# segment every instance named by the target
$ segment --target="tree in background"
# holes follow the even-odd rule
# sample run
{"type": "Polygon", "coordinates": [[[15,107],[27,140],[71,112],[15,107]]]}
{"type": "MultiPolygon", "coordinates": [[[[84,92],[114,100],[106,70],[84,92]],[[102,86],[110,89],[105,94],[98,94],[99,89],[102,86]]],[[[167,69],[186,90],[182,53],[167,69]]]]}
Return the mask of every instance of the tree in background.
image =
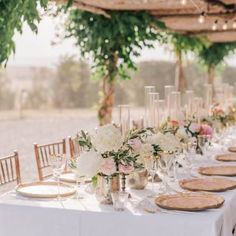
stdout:
{"type": "Polygon", "coordinates": [[[95,102],[98,98],[98,83],[89,80],[90,78],[90,70],[89,66],[86,62],[82,61],[78,61],[72,56],[65,56],[60,59],[53,82],[52,86],[53,90],[53,102],[55,107],[60,108],[64,108],[87,107],[91,107],[95,102]]]}
{"type": "Polygon", "coordinates": [[[15,50],[15,44],[13,40],[14,35],[16,31],[22,33],[22,30],[24,23],[27,23],[33,32],[37,32],[37,22],[39,22],[40,18],[38,10],[39,6],[45,9],[47,6],[49,0],[23,0],[25,1],[19,0],[2,0],[0,3],[0,36],[1,34],[0,41],[0,64],[6,63],[9,57],[15,50]]]}
{"type": "Polygon", "coordinates": [[[136,68],[133,58],[139,56],[140,50],[144,47],[153,47],[152,43],[157,40],[161,40],[162,38],[161,34],[154,28],[159,27],[163,27],[163,23],[161,23],[156,19],[145,12],[113,11],[107,11],[108,17],[102,15],[98,15],[72,8],[69,12],[69,16],[66,25],[67,37],[72,37],[76,39],[77,44],[82,56],[91,56],[94,63],[94,69],[98,78],[102,80],[101,89],[102,93],[101,94],[100,107],[98,111],[98,117],[101,125],[112,122],[112,111],[114,103],[115,87],[118,74],[120,78],[125,80],[130,78],[127,69],[136,69],[136,68]]]}
{"type": "Polygon", "coordinates": [[[186,90],[188,86],[184,71],[183,62],[184,58],[183,57],[190,53],[193,53],[199,50],[202,46],[202,39],[201,39],[197,37],[193,37],[186,35],[175,33],[169,32],[171,33],[167,33],[168,37],[168,45],[172,46],[172,49],[176,57],[176,64],[175,81],[175,85],[177,89],[177,90],[182,92],[186,90]]]}
{"type": "Polygon", "coordinates": [[[206,69],[208,78],[207,80],[209,84],[214,84],[215,73],[216,67],[223,63],[226,57],[233,53],[235,51],[236,47],[236,42],[231,42],[233,43],[219,43],[207,44],[203,44],[197,54],[200,61],[206,69]]]}
{"type": "Polygon", "coordinates": [[[0,70],[0,110],[8,110],[14,108],[15,99],[15,95],[13,91],[10,88],[10,84],[8,79],[0,70]]]}

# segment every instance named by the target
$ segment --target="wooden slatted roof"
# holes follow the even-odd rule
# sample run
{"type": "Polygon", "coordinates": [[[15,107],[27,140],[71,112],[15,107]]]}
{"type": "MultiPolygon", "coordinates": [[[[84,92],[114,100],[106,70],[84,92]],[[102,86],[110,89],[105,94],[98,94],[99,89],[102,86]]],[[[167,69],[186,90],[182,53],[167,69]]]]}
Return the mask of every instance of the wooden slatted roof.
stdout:
{"type": "Polygon", "coordinates": [[[95,13],[102,14],[108,17],[107,10],[130,10],[134,11],[145,10],[149,11],[153,15],[165,23],[168,28],[174,31],[182,32],[197,35],[195,34],[205,35],[211,42],[229,42],[236,41],[236,30],[233,26],[234,22],[236,22],[236,0],[185,0],[185,4],[183,4],[183,0],[75,0],[74,5],[85,10],[91,11],[95,13]],[[206,12],[205,21],[202,25],[198,20],[202,12],[206,12]],[[212,27],[215,21],[217,21],[217,29],[213,31],[212,27]],[[227,29],[223,29],[223,25],[227,22],[227,29]]]}

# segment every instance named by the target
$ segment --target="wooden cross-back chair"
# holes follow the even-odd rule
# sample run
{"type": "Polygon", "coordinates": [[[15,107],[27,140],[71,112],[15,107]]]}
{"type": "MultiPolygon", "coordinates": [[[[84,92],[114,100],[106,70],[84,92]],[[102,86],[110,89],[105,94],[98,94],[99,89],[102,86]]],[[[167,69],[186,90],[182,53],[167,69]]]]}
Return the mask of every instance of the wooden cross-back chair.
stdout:
{"type": "Polygon", "coordinates": [[[81,148],[77,140],[78,140],[79,137],[78,133],[75,137],[71,137],[71,136],[68,137],[69,143],[70,155],[71,159],[74,159],[79,156],[81,152],[81,148]]]}
{"type": "Polygon", "coordinates": [[[34,144],[34,148],[36,161],[39,179],[41,181],[48,177],[52,176],[52,171],[50,167],[50,155],[59,154],[66,155],[66,141],[64,138],[63,140],[58,142],[46,144],[42,145],[34,144]]]}
{"type": "Polygon", "coordinates": [[[4,157],[0,158],[0,186],[15,182],[16,182],[16,184],[22,183],[21,182],[20,168],[18,152],[15,151],[13,155],[11,155],[4,157]]]}

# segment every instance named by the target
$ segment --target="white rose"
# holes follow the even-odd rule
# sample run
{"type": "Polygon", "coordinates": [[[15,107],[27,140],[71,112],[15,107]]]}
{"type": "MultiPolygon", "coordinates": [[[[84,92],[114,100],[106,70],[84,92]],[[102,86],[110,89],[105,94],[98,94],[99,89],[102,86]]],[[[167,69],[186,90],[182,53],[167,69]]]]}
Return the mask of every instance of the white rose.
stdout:
{"type": "Polygon", "coordinates": [[[98,152],[103,153],[109,151],[118,151],[121,147],[123,144],[123,138],[121,133],[120,130],[113,125],[111,124],[107,124],[109,125],[102,126],[98,128],[96,133],[92,138],[92,142],[95,148],[98,152]]]}
{"type": "Polygon", "coordinates": [[[81,176],[85,176],[89,178],[90,178],[96,175],[101,165],[102,157],[99,155],[93,150],[91,150],[91,151],[83,153],[82,154],[79,158],[76,164],[77,164],[77,170],[79,175],[81,176]]]}
{"type": "Polygon", "coordinates": [[[180,127],[177,132],[176,134],[176,138],[177,136],[179,139],[184,141],[184,142],[188,140],[188,133],[187,135],[186,131],[184,127],[180,127]]]}
{"type": "Polygon", "coordinates": [[[180,148],[181,145],[179,140],[173,134],[169,133],[164,134],[160,133],[156,133],[158,134],[154,135],[147,140],[149,144],[154,144],[159,145],[160,148],[164,151],[169,152],[173,152],[180,148]]]}

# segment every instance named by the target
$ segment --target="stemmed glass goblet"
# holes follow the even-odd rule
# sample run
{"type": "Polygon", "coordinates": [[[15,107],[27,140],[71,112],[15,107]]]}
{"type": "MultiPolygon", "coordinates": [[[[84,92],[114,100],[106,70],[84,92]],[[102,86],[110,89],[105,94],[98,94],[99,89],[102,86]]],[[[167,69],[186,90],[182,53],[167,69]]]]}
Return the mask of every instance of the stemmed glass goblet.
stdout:
{"type": "Polygon", "coordinates": [[[58,193],[57,197],[59,201],[60,199],[60,176],[64,171],[65,170],[67,161],[65,155],[63,154],[54,154],[50,155],[50,163],[53,170],[53,175],[57,182],[58,193]]]}
{"type": "Polygon", "coordinates": [[[144,162],[145,167],[149,174],[150,174],[152,181],[152,189],[151,187],[152,194],[147,197],[151,198],[154,197],[154,183],[155,175],[157,171],[157,165],[156,161],[157,161],[156,157],[152,156],[148,156],[150,157],[145,157],[144,162]]]}

